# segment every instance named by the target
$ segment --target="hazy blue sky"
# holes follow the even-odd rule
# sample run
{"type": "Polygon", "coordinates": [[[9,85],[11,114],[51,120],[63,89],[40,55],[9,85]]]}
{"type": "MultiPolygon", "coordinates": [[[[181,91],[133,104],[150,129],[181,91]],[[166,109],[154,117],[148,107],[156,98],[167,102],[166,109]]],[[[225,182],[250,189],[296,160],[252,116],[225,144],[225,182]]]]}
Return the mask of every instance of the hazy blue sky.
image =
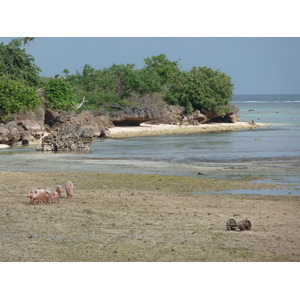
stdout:
{"type": "MultiPolygon", "coordinates": [[[[296,37],[270,38],[241,38],[237,37],[231,38],[223,37],[219,38],[215,37],[210,38],[200,37],[191,38],[187,37],[179,38],[175,37],[163,38],[165,37],[151,38],[134,37],[128,38],[123,37],[103,38],[98,37],[67,38],[59,37],[55,38],[47,37],[37,39],[27,47],[27,51],[35,57],[35,63],[42,69],[41,76],[53,76],[60,73],[66,68],[72,73],[82,70],[84,64],[88,64],[97,69],[111,66],[113,64],[135,64],[137,68],[144,67],[144,58],[164,53],[170,61],[180,60],[180,65],[183,70],[188,70],[195,66],[205,66],[220,70],[230,76],[235,87],[235,94],[269,94],[300,93],[300,38],[296,37]]],[[[0,38],[0,42],[8,43],[12,38],[0,38]]]]}

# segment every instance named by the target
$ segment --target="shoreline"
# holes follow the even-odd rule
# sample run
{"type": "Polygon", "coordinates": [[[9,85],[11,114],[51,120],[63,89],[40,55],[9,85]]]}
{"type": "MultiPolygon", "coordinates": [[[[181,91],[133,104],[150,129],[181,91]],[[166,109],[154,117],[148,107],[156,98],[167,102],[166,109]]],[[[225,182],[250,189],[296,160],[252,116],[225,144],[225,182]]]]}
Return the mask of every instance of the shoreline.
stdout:
{"type": "MultiPolygon", "coordinates": [[[[250,124],[247,122],[236,122],[234,123],[211,123],[196,125],[178,125],[162,124],[154,125],[143,123],[140,124],[140,126],[118,126],[108,129],[111,133],[111,138],[144,137],[142,136],[174,135],[189,134],[202,133],[219,132],[232,131],[237,131],[246,129],[250,130],[262,127],[272,126],[269,124],[258,123],[250,124]]],[[[29,142],[30,145],[36,145],[41,144],[42,138],[29,142]]],[[[11,146],[4,144],[0,144],[0,149],[10,148],[11,146]]],[[[47,135],[46,132],[43,137],[47,135]]]]}
{"type": "Polygon", "coordinates": [[[120,127],[122,126],[111,128],[109,129],[111,133],[112,138],[116,138],[135,137],[142,136],[165,135],[188,134],[201,133],[218,132],[233,131],[237,131],[245,129],[253,129],[261,127],[271,126],[271,125],[259,123],[252,125],[247,122],[237,122],[233,123],[211,123],[196,125],[178,125],[162,124],[154,125],[142,123],[140,126],[128,126],[120,127]]]}

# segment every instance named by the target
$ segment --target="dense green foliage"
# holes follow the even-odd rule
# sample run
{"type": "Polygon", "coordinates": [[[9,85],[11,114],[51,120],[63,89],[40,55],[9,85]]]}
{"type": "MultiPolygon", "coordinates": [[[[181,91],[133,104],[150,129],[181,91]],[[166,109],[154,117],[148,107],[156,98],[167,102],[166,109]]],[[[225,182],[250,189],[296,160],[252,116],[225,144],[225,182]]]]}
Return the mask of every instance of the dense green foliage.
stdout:
{"type": "Polygon", "coordinates": [[[172,62],[167,59],[166,55],[162,54],[159,55],[144,59],[146,65],[146,69],[148,72],[155,73],[158,75],[161,81],[162,85],[166,85],[171,84],[176,80],[176,77],[180,75],[179,61],[172,62]]]}
{"type": "Polygon", "coordinates": [[[21,48],[22,42],[20,39],[13,39],[8,45],[0,44],[0,77],[5,75],[10,77],[11,79],[19,81],[25,81],[27,85],[32,86],[37,86],[39,83],[39,72],[41,71],[34,63],[34,57],[26,53],[26,50],[21,48]]]}
{"type": "Polygon", "coordinates": [[[22,82],[15,81],[3,76],[0,79],[0,119],[5,120],[10,116],[8,115],[18,112],[22,112],[28,110],[35,109],[40,104],[40,100],[38,96],[35,88],[27,86],[22,82]]]}
{"type": "Polygon", "coordinates": [[[50,79],[50,80],[44,83],[43,86],[46,98],[49,102],[51,107],[55,109],[65,110],[69,110],[74,109],[77,102],[76,102],[72,89],[71,85],[65,81],[60,79],[50,79]]]}
{"type": "Polygon", "coordinates": [[[185,106],[189,115],[194,109],[200,109],[214,110],[222,113],[227,111],[226,105],[230,103],[233,92],[233,86],[230,77],[218,70],[216,71],[206,67],[194,67],[189,71],[181,71],[179,65],[178,61],[173,62],[168,60],[164,53],[160,55],[145,59],[145,66],[141,69],[135,69],[135,64],[119,65],[113,65],[109,68],[101,70],[96,70],[89,65],[85,65],[81,74],[78,71],[76,75],[69,75],[67,79],[73,87],[78,101],[85,95],[89,102],[88,106],[97,108],[102,105],[112,103],[116,103],[121,104],[125,99],[129,99],[132,94],[142,96],[146,94],[150,94],[160,92],[162,97],[168,104],[185,106]]]}
{"type": "Polygon", "coordinates": [[[165,98],[169,103],[188,107],[190,105],[195,109],[201,110],[203,108],[214,111],[225,112],[227,104],[229,104],[233,94],[233,86],[229,77],[218,70],[216,71],[206,67],[201,68],[199,67],[193,67],[190,72],[183,72],[170,87],[165,98]]]}

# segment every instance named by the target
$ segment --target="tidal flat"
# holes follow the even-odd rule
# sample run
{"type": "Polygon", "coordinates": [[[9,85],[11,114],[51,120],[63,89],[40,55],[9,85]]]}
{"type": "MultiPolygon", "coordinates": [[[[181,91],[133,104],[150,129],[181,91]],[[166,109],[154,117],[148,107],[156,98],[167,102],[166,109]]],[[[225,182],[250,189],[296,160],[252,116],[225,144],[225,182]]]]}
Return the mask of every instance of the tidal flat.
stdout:
{"type": "Polygon", "coordinates": [[[26,172],[0,171],[1,208],[0,213],[0,262],[138,262],[197,262],[294,261],[300,261],[300,197],[291,195],[285,196],[222,194],[217,192],[228,190],[262,190],[283,188],[280,184],[260,183],[245,179],[228,180],[203,177],[192,177],[126,174],[114,174],[79,172],[26,172]],[[75,188],[74,198],[68,200],[64,192],[58,204],[30,204],[26,194],[29,189],[48,188],[53,190],[57,184],[63,185],[69,180],[73,181],[75,188]],[[251,231],[226,231],[226,222],[230,217],[238,221],[247,218],[252,222],[251,231]]]}

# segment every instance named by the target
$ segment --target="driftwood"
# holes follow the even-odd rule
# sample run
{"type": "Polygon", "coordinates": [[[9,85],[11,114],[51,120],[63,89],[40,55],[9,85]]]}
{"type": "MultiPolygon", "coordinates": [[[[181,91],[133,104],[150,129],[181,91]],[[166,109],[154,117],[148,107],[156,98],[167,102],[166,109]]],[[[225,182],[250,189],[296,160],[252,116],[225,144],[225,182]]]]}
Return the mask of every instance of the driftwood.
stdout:
{"type": "Polygon", "coordinates": [[[241,230],[239,231],[250,230],[251,228],[251,224],[250,220],[246,219],[243,220],[237,223],[234,219],[230,218],[226,223],[226,226],[227,230],[241,230]]]}
{"type": "Polygon", "coordinates": [[[89,101],[85,99],[85,95],[83,98],[83,101],[77,105],[77,109],[81,108],[84,103],[88,102],[89,101]]]}

